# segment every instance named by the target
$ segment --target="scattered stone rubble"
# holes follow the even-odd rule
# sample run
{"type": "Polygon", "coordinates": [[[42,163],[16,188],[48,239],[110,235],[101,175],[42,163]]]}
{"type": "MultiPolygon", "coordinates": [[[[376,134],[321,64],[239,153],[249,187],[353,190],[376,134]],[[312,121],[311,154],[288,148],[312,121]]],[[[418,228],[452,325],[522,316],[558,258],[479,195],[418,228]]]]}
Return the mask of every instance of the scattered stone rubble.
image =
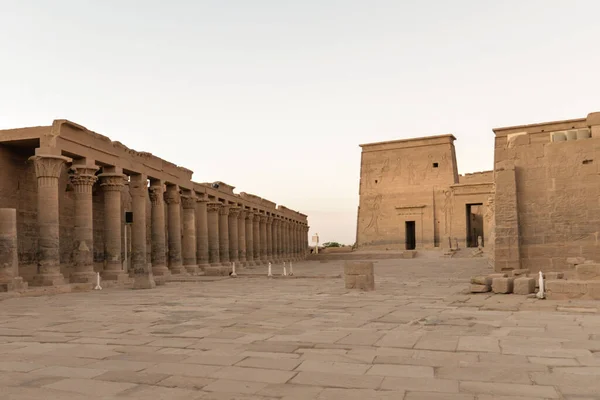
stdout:
{"type": "MultiPolygon", "coordinates": [[[[545,298],[553,300],[580,299],[600,299],[600,264],[592,260],[586,260],[582,257],[567,258],[569,269],[563,272],[554,271],[543,273],[545,290],[545,298]]],[[[521,269],[503,273],[495,273],[484,276],[478,276],[471,278],[470,293],[484,293],[530,295],[535,294],[539,285],[538,272],[533,273],[526,269],[521,269]]]]}

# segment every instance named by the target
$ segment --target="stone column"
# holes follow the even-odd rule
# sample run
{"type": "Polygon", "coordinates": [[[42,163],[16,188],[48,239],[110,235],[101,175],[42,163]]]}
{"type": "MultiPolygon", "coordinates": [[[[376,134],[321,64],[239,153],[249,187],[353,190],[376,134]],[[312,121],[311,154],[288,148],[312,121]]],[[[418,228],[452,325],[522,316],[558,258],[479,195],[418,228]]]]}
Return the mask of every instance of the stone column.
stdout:
{"type": "Polygon", "coordinates": [[[495,234],[494,243],[494,263],[495,271],[502,272],[521,268],[520,257],[518,202],[515,165],[513,160],[507,160],[496,163],[494,172],[496,187],[503,189],[495,192],[494,203],[495,210],[494,217],[495,234]]]}
{"type": "Polygon", "coordinates": [[[74,269],[70,276],[70,283],[92,283],[96,281],[96,275],[94,271],[93,258],[93,219],[92,188],[97,179],[95,172],[100,168],[92,164],[80,163],[82,164],[73,165],[70,170],[70,180],[74,190],[74,231],[72,257],[74,269]]]}
{"type": "Polygon", "coordinates": [[[296,260],[296,245],[295,238],[296,240],[295,233],[296,224],[293,220],[290,224],[290,245],[291,249],[290,254],[291,252],[290,259],[292,260],[296,260]]]}
{"type": "Polygon", "coordinates": [[[283,237],[284,245],[283,243],[284,251],[284,257],[286,261],[289,261],[290,257],[289,235],[289,233],[290,223],[287,219],[284,224],[284,230],[283,237]]]}
{"type": "Polygon", "coordinates": [[[220,250],[219,237],[219,211],[222,206],[222,204],[218,202],[209,202],[207,205],[207,219],[209,255],[209,261],[212,266],[220,266],[220,255],[219,248],[220,250]]]}
{"type": "Polygon", "coordinates": [[[182,252],[181,229],[181,201],[180,190],[177,185],[167,185],[167,189],[165,193],[165,201],[168,206],[168,219],[167,223],[168,227],[168,254],[169,268],[172,274],[178,274],[185,273],[185,269],[182,264],[182,252]]]}
{"type": "Polygon", "coordinates": [[[246,215],[246,210],[240,209],[238,220],[238,258],[241,266],[245,266],[246,264],[246,221],[245,223],[246,215]]]}
{"type": "Polygon", "coordinates": [[[274,262],[273,252],[272,231],[273,217],[271,216],[267,216],[266,219],[266,261],[270,262],[274,262]]]}
{"type": "Polygon", "coordinates": [[[298,222],[297,221],[294,225],[294,243],[295,255],[295,259],[298,260],[300,259],[300,254],[299,233],[299,229],[300,227],[298,222]]]}
{"type": "Polygon", "coordinates": [[[246,213],[245,221],[246,231],[245,230],[246,238],[246,258],[247,262],[246,263],[247,266],[252,266],[256,265],[254,261],[254,239],[253,241],[254,233],[253,225],[254,213],[249,210],[246,213]]]}
{"type": "Polygon", "coordinates": [[[254,255],[253,253],[255,265],[262,265],[261,258],[261,245],[260,222],[260,215],[255,211],[253,219],[253,249],[254,255]]]}
{"type": "Polygon", "coordinates": [[[18,255],[17,232],[17,226],[16,209],[10,208],[0,208],[0,291],[7,291],[19,288],[23,285],[22,280],[18,275],[18,255]]]}
{"type": "Polygon", "coordinates": [[[183,207],[183,233],[182,244],[183,264],[187,273],[192,274],[197,274],[198,270],[196,255],[196,216],[195,216],[197,204],[196,198],[193,192],[189,190],[186,190],[181,198],[183,207]]]}
{"type": "Polygon", "coordinates": [[[229,249],[230,244],[229,241],[229,217],[230,205],[223,205],[219,211],[219,220],[218,224],[219,228],[219,250],[221,265],[224,266],[230,266],[229,249]]]}
{"type": "Polygon", "coordinates": [[[238,237],[239,233],[238,228],[238,220],[241,209],[238,207],[231,206],[229,210],[228,221],[229,237],[229,257],[231,262],[239,263],[239,248],[238,237]]]}
{"type": "Polygon", "coordinates": [[[128,279],[128,273],[123,268],[121,256],[122,252],[122,217],[121,198],[122,192],[125,182],[125,176],[120,172],[120,168],[109,168],[116,172],[105,172],[99,176],[100,180],[100,185],[104,193],[104,237],[105,259],[105,266],[102,275],[104,280],[112,280],[123,281],[128,279]]]}
{"type": "Polygon", "coordinates": [[[38,242],[38,274],[34,277],[32,285],[39,286],[48,286],[64,284],[64,278],[60,271],[59,234],[59,204],[58,181],[64,164],[72,159],[56,155],[35,155],[30,158],[34,163],[37,180],[37,218],[39,231],[38,242]]]}
{"type": "Polygon", "coordinates": [[[272,240],[272,247],[273,261],[278,263],[279,259],[279,255],[278,251],[279,247],[278,240],[278,231],[279,219],[275,217],[274,217],[271,225],[271,229],[272,233],[271,232],[272,240]]]}
{"type": "Polygon", "coordinates": [[[205,267],[209,266],[209,255],[208,232],[207,207],[208,199],[202,198],[197,198],[196,213],[197,220],[196,223],[196,238],[197,242],[196,251],[197,262],[199,269],[204,270],[205,267]]]}
{"type": "Polygon", "coordinates": [[[260,259],[264,265],[268,263],[267,254],[267,221],[268,217],[265,215],[261,215],[260,220],[260,259]]]}
{"type": "Polygon", "coordinates": [[[167,267],[166,256],[165,212],[164,211],[164,185],[162,180],[152,180],[149,189],[149,195],[151,202],[151,258],[153,275],[159,283],[166,279],[171,274],[167,267]]]}
{"type": "Polygon", "coordinates": [[[277,229],[278,250],[278,257],[280,262],[284,262],[283,251],[283,227],[284,221],[281,219],[278,220],[277,229]]]}
{"type": "Polygon", "coordinates": [[[150,289],[156,286],[151,269],[147,260],[147,243],[146,226],[147,222],[146,213],[146,208],[148,196],[148,183],[147,176],[142,174],[136,174],[130,176],[130,193],[132,200],[133,222],[131,232],[132,249],[131,256],[131,261],[134,280],[133,289],[150,289]]]}

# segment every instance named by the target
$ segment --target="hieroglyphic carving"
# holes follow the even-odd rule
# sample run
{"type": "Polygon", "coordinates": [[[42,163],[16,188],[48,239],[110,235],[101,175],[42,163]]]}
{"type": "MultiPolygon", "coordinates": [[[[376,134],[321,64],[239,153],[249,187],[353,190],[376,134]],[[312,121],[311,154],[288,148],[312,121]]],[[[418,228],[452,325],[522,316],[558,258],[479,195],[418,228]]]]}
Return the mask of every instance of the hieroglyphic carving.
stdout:
{"type": "Polygon", "coordinates": [[[381,210],[382,195],[380,194],[375,196],[371,203],[367,206],[369,211],[370,217],[368,225],[364,228],[363,233],[367,233],[368,231],[373,230],[378,236],[379,232],[378,220],[382,217],[381,210]]]}
{"type": "Polygon", "coordinates": [[[443,195],[444,193],[444,200],[442,206],[442,212],[444,216],[444,235],[446,236],[450,234],[450,222],[452,219],[452,211],[453,213],[452,204],[452,190],[444,190],[443,195]]]}

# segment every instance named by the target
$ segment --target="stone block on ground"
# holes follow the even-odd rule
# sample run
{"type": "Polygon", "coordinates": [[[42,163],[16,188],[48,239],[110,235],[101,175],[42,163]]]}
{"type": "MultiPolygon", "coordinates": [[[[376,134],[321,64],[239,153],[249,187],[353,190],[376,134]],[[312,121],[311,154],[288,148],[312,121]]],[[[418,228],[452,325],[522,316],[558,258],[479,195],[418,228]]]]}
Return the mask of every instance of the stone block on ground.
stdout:
{"type": "Polygon", "coordinates": [[[574,280],[570,281],[566,280],[549,280],[545,282],[546,298],[552,300],[559,300],[576,299],[585,297],[588,291],[588,281],[574,280]]]}
{"type": "Polygon", "coordinates": [[[359,262],[347,261],[344,266],[345,284],[346,289],[374,290],[374,268],[372,262],[359,262]]]}
{"type": "Polygon", "coordinates": [[[576,266],[576,276],[578,280],[600,280],[600,264],[596,263],[582,264],[576,266]]]}
{"type": "Polygon", "coordinates": [[[477,284],[471,283],[470,288],[471,293],[486,293],[491,291],[491,287],[490,285],[482,284],[477,284]]]}
{"type": "Polygon", "coordinates": [[[489,274],[488,277],[492,278],[490,279],[499,278],[504,278],[509,276],[505,273],[492,273],[494,274],[489,274]]]}
{"type": "Polygon", "coordinates": [[[508,278],[499,277],[493,278],[492,285],[492,292],[500,294],[507,294],[512,293],[513,290],[514,278],[508,278]]]}
{"type": "Polygon", "coordinates": [[[515,279],[513,285],[513,293],[521,295],[527,295],[535,292],[535,278],[531,277],[520,277],[515,279]]]}
{"type": "Polygon", "coordinates": [[[476,276],[471,278],[471,284],[480,285],[484,285],[491,286],[492,282],[492,278],[488,276],[476,276]]]}

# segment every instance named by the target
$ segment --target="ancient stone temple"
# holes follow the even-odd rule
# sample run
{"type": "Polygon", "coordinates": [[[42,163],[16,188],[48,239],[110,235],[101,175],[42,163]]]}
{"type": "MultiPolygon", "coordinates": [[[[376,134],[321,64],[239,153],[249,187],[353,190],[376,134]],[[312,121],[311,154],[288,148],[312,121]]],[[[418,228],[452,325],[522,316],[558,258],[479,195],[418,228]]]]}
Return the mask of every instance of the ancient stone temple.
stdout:
{"type": "Polygon", "coordinates": [[[463,175],[458,175],[453,134],[361,145],[362,151],[359,207],[357,229],[358,248],[413,249],[484,246],[498,271],[521,269],[552,271],[563,271],[567,264],[567,258],[576,257],[600,261],[600,184],[598,154],[600,150],[600,113],[590,113],[586,118],[500,128],[495,128],[494,170],[463,175]]]}
{"type": "Polygon", "coordinates": [[[191,181],[193,172],[148,153],[135,151],[67,120],[55,120],[52,125],[0,131],[0,284],[5,290],[19,285],[22,280],[33,286],[47,286],[94,282],[98,271],[104,280],[123,282],[133,278],[135,287],[152,287],[157,280],[160,284],[171,275],[190,275],[209,269],[211,274],[227,274],[233,261],[239,266],[262,265],[271,261],[297,260],[304,257],[308,246],[307,216],[249,193],[234,193],[234,187],[222,182],[200,183],[191,181]]]}

